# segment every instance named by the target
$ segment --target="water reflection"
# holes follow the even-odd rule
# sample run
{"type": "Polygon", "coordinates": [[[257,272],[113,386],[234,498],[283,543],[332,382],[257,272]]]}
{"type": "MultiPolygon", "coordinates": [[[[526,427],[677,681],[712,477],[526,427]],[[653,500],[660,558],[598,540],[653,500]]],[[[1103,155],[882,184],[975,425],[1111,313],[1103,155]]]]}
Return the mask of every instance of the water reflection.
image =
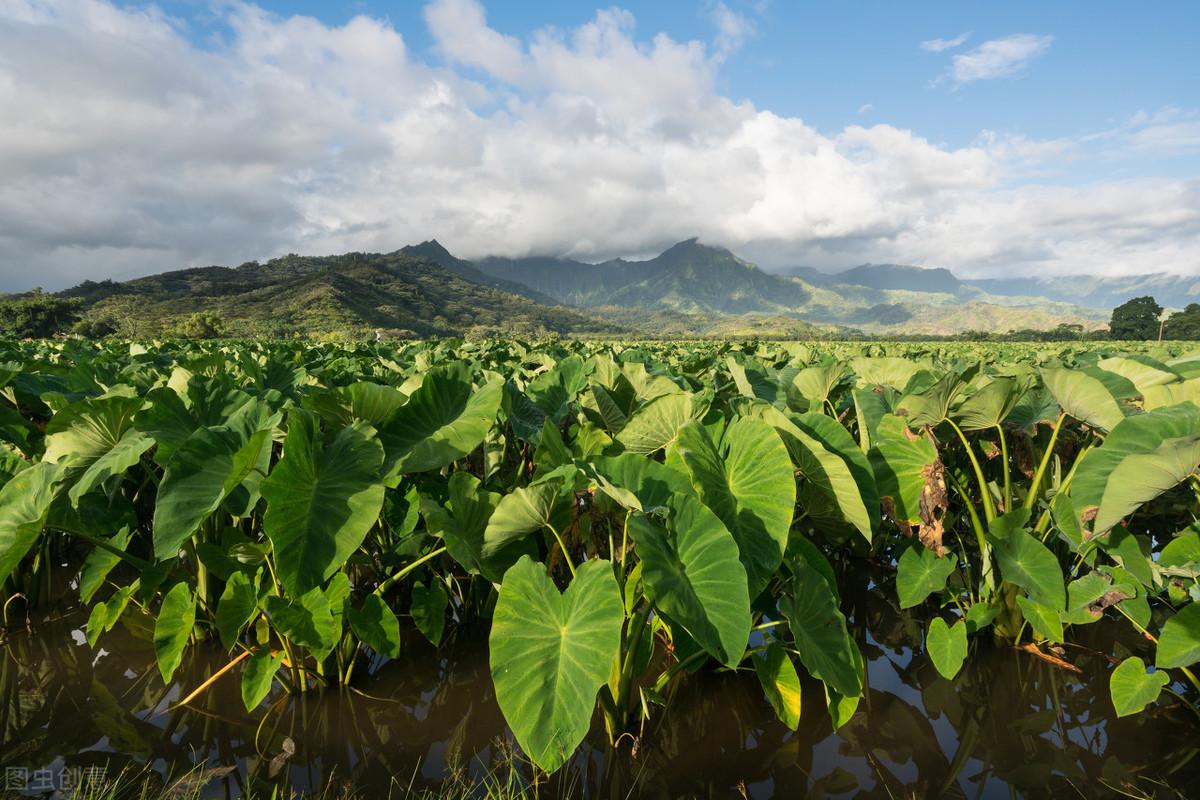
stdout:
{"type": "MultiPolygon", "coordinates": [[[[568,782],[579,795],[596,798],[761,797],[917,797],[1106,796],[1125,790],[1136,796],[1196,796],[1200,791],[1196,720],[1186,708],[1169,700],[1131,719],[1114,720],[1108,696],[1105,655],[1120,648],[1145,649],[1113,622],[1079,628],[1069,656],[1083,672],[1076,675],[1021,651],[981,643],[956,681],[944,681],[919,652],[921,622],[889,605],[883,592],[862,592],[846,599],[867,662],[869,689],[853,719],[836,733],[831,731],[819,683],[806,683],[803,701],[804,726],[794,734],[775,720],[753,673],[699,674],[683,684],[635,742],[626,739],[613,755],[598,721],[583,748],[549,788],[568,782]]],[[[236,676],[225,677],[188,709],[173,708],[185,688],[197,686],[224,663],[215,651],[189,659],[171,689],[162,688],[147,631],[135,624],[113,630],[94,653],[75,633],[83,620],[76,615],[9,633],[0,664],[0,768],[54,769],[150,764],[161,773],[193,762],[238,768],[208,783],[211,796],[224,796],[246,785],[286,781],[297,791],[344,783],[381,797],[390,785],[434,786],[458,769],[482,776],[512,746],[494,699],[482,632],[462,629],[439,653],[418,637],[407,639],[402,657],[379,666],[356,690],[277,699],[254,716],[243,713],[236,676]]]]}

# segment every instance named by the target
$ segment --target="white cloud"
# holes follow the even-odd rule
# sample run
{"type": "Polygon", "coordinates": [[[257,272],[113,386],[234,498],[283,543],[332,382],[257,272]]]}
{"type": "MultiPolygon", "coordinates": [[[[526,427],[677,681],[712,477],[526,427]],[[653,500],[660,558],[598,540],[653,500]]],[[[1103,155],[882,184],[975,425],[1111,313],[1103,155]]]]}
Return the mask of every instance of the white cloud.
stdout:
{"type": "Polygon", "coordinates": [[[925,51],[937,53],[956,48],[965,43],[972,33],[969,31],[960,34],[954,38],[948,39],[937,38],[929,40],[922,41],[919,46],[925,51]]]}
{"type": "Polygon", "coordinates": [[[755,25],[749,18],[732,10],[723,2],[718,2],[710,7],[709,13],[718,32],[715,41],[715,55],[718,60],[724,60],[738,50],[756,31],[755,25]]]}
{"type": "Polygon", "coordinates": [[[1032,60],[1047,50],[1054,39],[1049,35],[1017,34],[987,41],[971,51],[955,55],[946,76],[957,85],[982,80],[989,80],[1011,76],[1018,73],[1032,60]]]}
{"type": "Polygon", "coordinates": [[[865,114],[871,112],[874,108],[873,104],[867,103],[860,106],[857,111],[858,114],[865,114]]]}
{"type": "MultiPolygon", "coordinates": [[[[1200,181],[1153,179],[1064,187],[1025,178],[1077,151],[1086,157],[1099,144],[1042,142],[994,134],[968,147],[950,148],[890,125],[852,126],[832,134],[719,93],[720,44],[638,36],[632,14],[611,8],[572,30],[540,30],[518,40],[489,28],[482,7],[466,0],[437,0],[426,9],[439,60],[417,58],[388,22],[362,16],[335,27],[304,17],[280,18],[251,5],[217,5],[226,38],[196,46],[184,24],[160,13],[91,0],[0,0],[0,290],[64,286],[82,280],[301,253],[389,250],[435,236],[462,257],[559,252],[592,259],[649,252],[695,234],[771,265],[801,263],[833,267],[880,260],[945,265],[966,274],[1173,271],[1194,273],[1200,260],[1200,181]]],[[[1188,143],[1192,117],[1146,118],[1119,135],[1188,143]]]]}

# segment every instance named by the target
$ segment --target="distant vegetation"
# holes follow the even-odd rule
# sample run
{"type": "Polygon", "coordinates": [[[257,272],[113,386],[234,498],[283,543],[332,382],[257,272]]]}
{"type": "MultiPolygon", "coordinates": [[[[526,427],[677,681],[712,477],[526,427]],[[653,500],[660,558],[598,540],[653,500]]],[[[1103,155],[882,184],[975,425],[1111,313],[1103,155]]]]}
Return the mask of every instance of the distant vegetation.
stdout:
{"type": "MultiPolygon", "coordinates": [[[[350,253],[323,257],[289,255],[262,263],[184,269],[125,281],[86,281],[64,292],[0,296],[0,337],[20,339],[75,334],[89,338],[306,339],[354,341],[459,336],[469,338],[812,339],[964,339],[976,341],[1076,341],[1105,338],[1106,312],[1044,298],[993,295],[945,270],[889,264],[860,266],[834,275],[800,267],[777,274],[766,272],[723,248],[704,245],[693,239],[680,243],[648,261],[614,260],[594,265],[562,258],[483,259],[475,263],[459,259],[433,239],[389,254],[350,253]]],[[[1200,338],[1200,304],[1193,303],[1163,323],[1159,304],[1149,295],[1128,300],[1112,311],[1111,334],[1117,339],[1200,338]]]]}

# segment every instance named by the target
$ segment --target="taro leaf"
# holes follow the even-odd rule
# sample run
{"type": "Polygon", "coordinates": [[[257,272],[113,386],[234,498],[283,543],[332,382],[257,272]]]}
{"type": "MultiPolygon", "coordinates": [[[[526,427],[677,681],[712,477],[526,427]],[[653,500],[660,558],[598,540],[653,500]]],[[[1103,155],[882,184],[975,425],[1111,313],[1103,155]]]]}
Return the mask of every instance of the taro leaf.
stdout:
{"type": "Polygon", "coordinates": [[[565,508],[561,498],[562,484],[560,480],[552,480],[525,487],[519,487],[501,498],[489,520],[484,533],[481,555],[485,559],[492,559],[508,548],[531,534],[551,525],[561,532],[565,508]]]}
{"type": "Polygon", "coordinates": [[[1130,656],[1121,662],[1110,676],[1110,693],[1115,711],[1118,717],[1129,716],[1140,712],[1147,706],[1157,700],[1161,690],[1171,682],[1165,670],[1159,669],[1152,673],[1147,673],[1145,664],[1140,657],[1130,656]]]}
{"type": "MultiPolygon", "coordinates": [[[[98,545],[88,554],[80,571],[79,582],[80,599],[85,605],[90,604],[95,594],[103,585],[106,578],[111,571],[121,560],[121,555],[98,545]]],[[[122,553],[129,543],[130,529],[126,526],[105,541],[112,548],[122,553]]]]}
{"type": "Polygon", "coordinates": [[[75,473],[81,472],[113,449],[133,427],[135,414],[143,404],[141,397],[114,396],[81,400],[58,412],[47,425],[43,460],[50,462],[66,461],[75,473]]]}
{"type": "Polygon", "coordinates": [[[216,625],[222,644],[227,651],[232,650],[242,631],[258,611],[258,591],[256,585],[245,572],[235,571],[229,577],[218,603],[216,613],[216,625]]]}
{"type": "Polygon", "coordinates": [[[812,675],[822,680],[842,697],[856,697],[862,693],[861,677],[856,667],[857,649],[847,630],[846,621],[838,606],[838,597],[818,570],[808,564],[804,557],[797,557],[790,564],[793,576],[789,589],[780,604],[794,636],[801,661],[812,675]]]}
{"type": "Polygon", "coordinates": [[[1147,389],[1178,381],[1180,376],[1173,372],[1166,365],[1145,356],[1116,356],[1100,360],[1096,365],[1099,369],[1119,375],[1132,383],[1140,393],[1144,393],[1147,389]]]}
{"type": "Polygon", "coordinates": [[[898,559],[896,578],[896,585],[901,609],[913,607],[923,602],[931,593],[939,592],[945,588],[947,579],[954,571],[957,565],[957,556],[951,552],[939,558],[935,552],[921,544],[913,542],[898,559]]]}
{"type": "Polygon", "coordinates": [[[623,453],[617,456],[599,458],[594,461],[595,479],[601,491],[625,508],[648,512],[667,507],[676,494],[693,494],[688,474],[681,470],[632,453],[623,453]]]}
{"type": "Polygon", "coordinates": [[[357,421],[363,421],[377,428],[387,422],[398,408],[405,404],[405,395],[391,386],[365,381],[347,385],[305,398],[304,406],[315,411],[332,427],[337,428],[348,426],[357,421]]]}
{"type": "Polygon", "coordinates": [[[820,411],[846,373],[846,366],[840,363],[822,365],[804,368],[794,376],[791,383],[795,392],[807,402],[807,409],[815,413],[820,411]]]}
{"type": "Polygon", "coordinates": [[[182,544],[193,535],[207,517],[218,508],[225,495],[227,482],[234,471],[234,456],[238,448],[235,436],[229,430],[200,428],[175,449],[167,463],[158,491],[153,520],[153,541],[156,560],[166,560],[176,557],[182,544]]]}
{"type": "Polygon", "coordinates": [[[317,661],[322,661],[333,649],[341,632],[334,618],[328,599],[320,588],[314,588],[291,603],[275,595],[266,597],[266,610],[275,628],[290,641],[311,651],[317,661]]]}
{"type": "Polygon", "coordinates": [[[1060,616],[1064,623],[1079,625],[1095,622],[1103,616],[1103,605],[1096,607],[1097,601],[1101,601],[1113,585],[1111,579],[1097,572],[1090,572],[1068,584],[1068,596],[1067,611],[1060,616]]]}
{"type": "Polygon", "coordinates": [[[637,513],[631,514],[627,523],[643,567],[642,576],[647,592],[659,610],[673,622],[683,627],[702,648],[720,662],[732,668],[740,662],[749,637],[750,611],[746,572],[740,561],[737,543],[719,519],[694,496],[680,495],[672,500],[669,530],[653,518],[637,513]]]}
{"type": "Polygon", "coordinates": [[[923,368],[914,359],[894,357],[857,357],[850,360],[850,365],[856,376],[856,382],[859,387],[887,386],[900,391],[904,390],[914,375],[923,368]]]}
{"type": "Polygon", "coordinates": [[[1174,538],[1165,545],[1159,555],[1158,563],[1160,567],[1166,568],[1175,567],[1186,567],[1190,565],[1200,565],[1200,533],[1193,530],[1187,530],[1176,534],[1174,538]]]}
{"type": "MultiPolygon", "coordinates": [[[[802,431],[822,444],[825,449],[842,459],[852,476],[862,503],[865,507],[872,533],[880,527],[880,504],[877,486],[873,470],[869,460],[847,430],[835,418],[819,413],[789,414],[789,419],[802,431]]],[[[864,533],[869,542],[873,536],[864,533]]]]}
{"type": "Polygon", "coordinates": [[[499,379],[490,381],[473,391],[469,367],[458,361],[453,365],[431,369],[406,404],[395,411],[388,422],[379,429],[379,437],[387,454],[385,472],[389,476],[440,469],[470,453],[483,442],[499,411],[504,385],[499,379]]]}
{"type": "Polygon", "coordinates": [[[726,432],[719,452],[702,425],[691,421],[680,429],[676,450],[690,471],[692,483],[704,504],[718,516],[736,540],[747,573],[750,596],[757,596],[778,568],[786,546],[795,503],[795,481],[790,457],[780,437],[770,425],[757,419],[743,418],[732,423],[726,432]]]}
{"type": "Polygon", "coordinates": [[[441,582],[435,580],[428,584],[419,581],[412,586],[411,611],[415,625],[422,634],[435,646],[439,645],[444,631],[446,614],[449,598],[445,588],[441,582]]]}
{"type": "Polygon", "coordinates": [[[780,385],[779,375],[773,373],[756,360],[750,359],[740,362],[729,356],[724,361],[741,396],[759,399],[774,405],[781,405],[785,398],[785,388],[780,385]]]}
{"type": "Polygon", "coordinates": [[[995,427],[1005,420],[1019,401],[1024,392],[1024,386],[1014,378],[1004,377],[996,377],[961,402],[954,410],[951,416],[964,431],[976,431],[995,427]]]}
{"type": "Polygon", "coordinates": [[[1156,657],[1156,666],[1161,669],[1180,667],[1187,667],[1200,660],[1200,605],[1192,602],[1167,620],[1159,636],[1156,657]]]}
{"type": "Polygon", "coordinates": [[[968,652],[967,633],[967,623],[962,619],[949,626],[942,617],[935,617],[929,624],[926,643],[926,650],[932,662],[940,675],[948,680],[953,679],[960,670],[968,652]]]}
{"type": "Polygon", "coordinates": [[[967,634],[972,635],[988,627],[999,615],[1002,610],[1000,606],[984,602],[975,602],[968,609],[967,614],[963,621],[967,629],[967,634]]]}
{"type": "Polygon", "coordinates": [[[182,659],[182,654],[195,624],[196,598],[188,585],[184,582],[179,582],[164,596],[154,628],[154,649],[159,670],[165,683],[169,684],[182,659]]]}
{"type": "Polygon", "coordinates": [[[268,503],[262,525],[274,548],[278,578],[289,594],[299,596],[322,583],[345,564],[378,519],[386,492],[379,476],[384,454],[370,427],[360,423],[341,429],[327,445],[320,441],[313,416],[297,409],[289,415],[289,431],[285,441],[283,457],[260,488],[268,503]]]}
{"type": "Polygon", "coordinates": [[[1097,506],[1093,529],[1096,534],[1104,533],[1142,505],[1185,480],[1200,464],[1200,408],[1190,403],[1173,406],[1126,418],[1113,428],[1102,446],[1091,450],[1080,460],[1070,493],[1079,512],[1097,506]]]}
{"type": "Polygon", "coordinates": [[[855,409],[858,428],[860,449],[865,453],[870,453],[871,447],[875,440],[878,426],[885,415],[891,412],[892,408],[889,402],[889,395],[882,390],[876,391],[865,389],[854,389],[852,393],[855,409]]]}
{"type": "Polygon", "coordinates": [[[593,559],[581,565],[567,590],[561,595],[541,564],[525,556],[506,572],[497,600],[489,640],[491,672],[500,709],[523,750],[542,769],[552,773],[565,762],[589,730],[598,690],[607,681],[619,652],[624,613],[611,562],[593,559]]]}
{"type": "Polygon", "coordinates": [[[903,420],[892,415],[885,415],[880,421],[873,440],[874,446],[869,454],[880,496],[892,498],[896,520],[910,524],[921,524],[921,500],[938,461],[937,449],[927,438],[911,434],[903,420]]]}
{"type": "Polygon", "coordinates": [[[250,656],[243,673],[241,685],[241,694],[244,706],[248,712],[253,712],[269,693],[275,677],[283,662],[286,654],[282,651],[274,654],[267,648],[262,648],[250,656]]]}
{"type": "Polygon", "coordinates": [[[590,393],[596,412],[596,417],[603,428],[611,434],[617,433],[624,427],[629,419],[610,391],[601,386],[593,384],[590,388],[590,393]]]}
{"type": "Polygon", "coordinates": [[[92,461],[71,487],[69,497],[72,503],[77,507],[81,497],[114,476],[121,475],[140,461],[142,455],[154,445],[153,440],[138,431],[130,430],[107,451],[92,461]]]}
{"type": "Polygon", "coordinates": [[[1125,418],[1125,413],[1114,395],[1101,379],[1076,369],[1049,368],[1041,370],[1042,381],[1058,403],[1067,414],[1103,431],[1109,431],[1125,418]]]}
{"type": "Polygon", "coordinates": [[[1016,601],[1025,619],[1036,633],[1043,638],[1052,642],[1064,642],[1064,635],[1060,612],[1055,610],[1024,596],[1017,596],[1016,601]]]}
{"type": "Polygon", "coordinates": [[[949,416],[951,404],[962,387],[962,378],[951,370],[931,386],[918,392],[909,392],[897,404],[897,415],[905,417],[911,427],[936,426],[949,416]]]}
{"type": "MultiPolygon", "coordinates": [[[[870,542],[879,520],[878,501],[872,503],[870,498],[874,495],[874,486],[860,486],[859,480],[865,477],[859,470],[850,454],[862,455],[847,433],[849,448],[844,451],[832,449],[820,439],[804,430],[799,423],[804,417],[791,417],[770,406],[756,404],[749,409],[750,414],[760,417],[779,432],[799,470],[812,487],[835,505],[844,519],[852,525],[870,542]]],[[[830,423],[837,423],[828,417],[830,423]]]]}
{"type": "MultiPolygon", "coordinates": [[[[827,709],[835,732],[852,719],[862,698],[861,689],[859,694],[848,696],[843,696],[835,690],[826,682],[824,686],[827,709]]],[[[855,659],[855,672],[858,684],[861,686],[865,685],[865,664],[862,656],[856,646],[853,652],[855,659]]]]}
{"type": "Polygon", "coordinates": [[[426,502],[424,512],[427,526],[432,533],[441,536],[450,555],[471,574],[480,574],[493,583],[499,583],[505,571],[523,554],[536,555],[537,543],[526,538],[499,548],[490,556],[484,556],[485,534],[488,523],[502,496],[483,489],[478,479],[466,472],[455,472],[449,479],[449,501],[444,509],[426,502]]]}
{"type": "Polygon", "coordinates": [[[7,482],[0,491],[0,583],[9,576],[36,542],[45,525],[61,474],[61,466],[50,462],[41,462],[19,473],[7,482]]]}
{"type": "Polygon", "coordinates": [[[136,580],[134,584],[120,588],[106,602],[93,604],[85,629],[85,637],[90,647],[95,648],[100,635],[112,629],[119,620],[134,593],[139,588],[136,580]]]}
{"type": "Polygon", "coordinates": [[[998,517],[989,524],[988,536],[997,559],[1004,579],[1024,589],[1031,598],[1057,612],[1065,609],[1065,595],[1063,575],[1057,559],[1045,545],[1027,532],[1023,525],[1029,518],[1028,510],[1021,509],[998,517]]]}
{"type": "Polygon", "coordinates": [[[777,642],[773,642],[765,651],[754,655],[753,662],[760,683],[767,698],[779,719],[791,730],[798,730],[801,714],[801,685],[796,671],[785,649],[777,642]]]}
{"type": "Polygon", "coordinates": [[[1152,569],[1152,562],[1147,552],[1149,543],[1132,533],[1124,526],[1116,525],[1106,535],[1096,538],[1097,544],[1117,563],[1134,576],[1145,586],[1153,588],[1154,580],[1152,569]]]}
{"type": "Polygon", "coordinates": [[[631,416],[616,438],[628,452],[649,455],[674,442],[680,429],[689,421],[702,418],[707,409],[707,404],[701,396],[684,393],[674,393],[655,398],[637,409],[631,416]]]}
{"type": "Polygon", "coordinates": [[[1185,402],[1200,404],[1200,378],[1192,378],[1181,382],[1154,386],[1145,388],[1143,392],[1143,409],[1148,411],[1185,402]]]}
{"type": "Polygon", "coordinates": [[[377,594],[370,594],[365,597],[361,606],[357,608],[352,606],[347,613],[351,628],[355,636],[378,654],[391,658],[399,657],[401,646],[399,624],[396,616],[383,600],[377,594]]]}

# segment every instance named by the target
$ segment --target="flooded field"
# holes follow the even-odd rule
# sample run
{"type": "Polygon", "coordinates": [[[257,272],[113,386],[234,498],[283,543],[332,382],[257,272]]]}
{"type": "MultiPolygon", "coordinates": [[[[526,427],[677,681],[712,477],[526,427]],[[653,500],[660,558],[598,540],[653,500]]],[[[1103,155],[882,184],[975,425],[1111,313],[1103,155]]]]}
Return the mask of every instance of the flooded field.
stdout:
{"type": "MultiPolygon", "coordinates": [[[[1103,651],[1140,646],[1135,637],[1113,642],[1116,625],[1094,625],[1064,654],[1079,674],[1009,646],[983,646],[953,682],[942,678],[913,647],[920,647],[920,623],[868,592],[845,595],[856,604],[849,618],[868,664],[866,693],[854,718],[834,734],[819,682],[805,680],[801,728],[794,733],[776,719],[752,670],[692,676],[640,737],[612,751],[598,715],[584,744],[546,790],[578,797],[947,797],[1194,796],[1200,789],[1196,716],[1181,703],[1165,702],[1149,713],[1116,720],[1106,687],[1103,651]]],[[[175,703],[227,662],[215,648],[196,648],[168,690],[158,680],[148,629],[117,627],[94,652],[84,641],[78,613],[9,632],[0,669],[1,767],[54,774],[54,785],[82,770],[149,766],[164,777],[201,762],[213,769],[204,794],[214,797],[236,796],[248,784],[264,790],[280,784],[301,792],[333,786],[352,787],[369,798],[440,785],[457,773],[480,775],[512,763],[513,740],[496,705],[484,638],[464,628],[438,651],[417,635],[406,635],[401,657],[380,665],[358,685],[302,695],[280,694],[252,716],[242,709],[236,679],[227,676],[186,708],[175,703]]]]}

